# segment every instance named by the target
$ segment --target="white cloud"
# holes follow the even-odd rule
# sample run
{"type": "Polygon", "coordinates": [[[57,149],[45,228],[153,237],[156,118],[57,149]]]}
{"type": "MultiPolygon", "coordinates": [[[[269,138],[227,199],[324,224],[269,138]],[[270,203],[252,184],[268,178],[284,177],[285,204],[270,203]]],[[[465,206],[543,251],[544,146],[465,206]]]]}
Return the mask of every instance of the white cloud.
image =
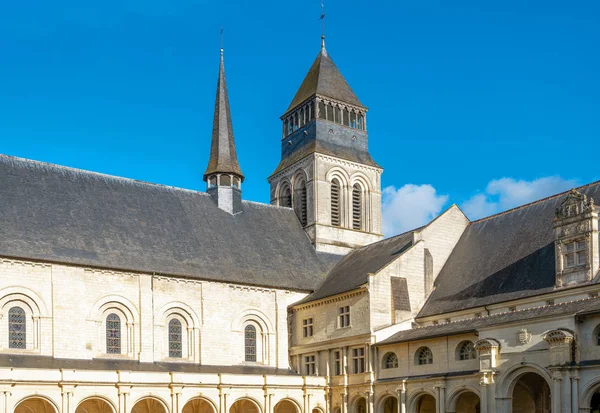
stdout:
{"type": "MultiPolygon", "coordinates": [[[[470,219],[474,220],[531,202],[578,186],[577,180],[567,179],[556,176],[549,176],[529,181],[510,178],[503,178],[490,181],[487,185],[484,192],[476,194],[461,204],[461,208],[470,219]]],[[[386,187],[383,191],[382,207],[383,211],[383,232],[386,238],[426,224],[440,213],[449,200],[449,196],[438,194],[435,188],[428,184],[421,185],[407,184],[398,189],[393,186],[386,187]]]]}
{"type": "Polygon", "coordinates": [[[386,187],[383,191],[382,207],[383,211],[383,232],[386,237],[392,236],[423,225],[427,223],[441,212],[448,199],[448,195],[438,195],[434,187],[428,184],[420,185],[408,184],[398,189],[393,186],[386,187]]]}
{"type": "Polygon", "coordinates": [[[461,206],[466,215],[473,220],[528,203],[572,188],[577,186],[577,180],[566,179],[556,176],[549,176],[530,181],[520,180],[516,180],[512,178],[504,178],[493,180],[489,182],[484,193],[477,194],[466,201],[461,206]]]}

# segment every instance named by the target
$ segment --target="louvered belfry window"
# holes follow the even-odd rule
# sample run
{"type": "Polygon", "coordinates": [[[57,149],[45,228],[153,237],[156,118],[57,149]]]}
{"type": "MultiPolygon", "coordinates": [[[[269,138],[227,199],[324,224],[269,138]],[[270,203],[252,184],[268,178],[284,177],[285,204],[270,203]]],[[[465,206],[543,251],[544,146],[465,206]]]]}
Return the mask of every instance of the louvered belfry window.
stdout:
{"type": "Polygon", "coordinates": [[[306,226],[307,224],[307,192],[306,185],[303,181],[300,188],[300,212],[300,216],[299,216],[302,226],[306,226]]]}
{"type": "Polygon", "coordinates": [[[257,362],[256,341],[256,328],[252,325],[247,325],[244,330],[245,340],[245,361],[253,362],[257,362]]]}
{"type": "Polygon", "coordinates": [[[182,325],[180,321],[176,319],[172,319],[169,323],[168,330],[169,357],[174,358],[181,358],[183,345],[182,340],[182,325]]]}
{"type": "Polygon", "coordinates": [[[119,316],[113,313],[109,315],[106,320],[106,354],[121,354],[121,322],[119,316]]]}
{"type": "Polygon", "coordinates": [[[338,179],[334,179],[331,183],[331,224],[334,226],[340,226],[341,224],[340,197],[340,187],[338,179]]]}
{"type": "Polygon", "coordinates": [[[359,184],[354,184],[352,192],[352,210],[353,214],[352,219],[353,229],[359,230],[362,229],[362,190],[359,184]]]}
{"type": "Polygon", "coordinates": [[[8,319],[9,335],[9,348],[22,349],[26,349],[26,316],[25,312],[22,308],[18,307],[14,307],[9,310],[8,314],[9,320],[8,319]]]}
{"type": "Polygon", "coordinates": [[[292,200],[290,187],[286,184],[281,190],[280,201],[280,206],[291,208],[292,206],[292,200]]]}

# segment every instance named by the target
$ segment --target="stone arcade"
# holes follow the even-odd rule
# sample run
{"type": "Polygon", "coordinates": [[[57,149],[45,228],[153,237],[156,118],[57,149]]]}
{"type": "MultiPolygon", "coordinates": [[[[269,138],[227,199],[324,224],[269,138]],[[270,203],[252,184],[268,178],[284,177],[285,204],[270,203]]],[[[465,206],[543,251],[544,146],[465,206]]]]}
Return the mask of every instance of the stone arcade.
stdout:
{"type": "Polygon", "coordinates": [[[594,183],[473,222],[455,205],[426,225],[382,241],[380,168],[368,152],[367,112],[323,46],[282,119],[281,161],[269,179],[271,206],[242,200],[243,175],[237,159],[223,60],[221,52],[209,164],[204,175],[207,193],[162,186],[0,155],[0,413],[409,413],[600,412],[600,310],[598,206],[600,183],[594,183]]]}

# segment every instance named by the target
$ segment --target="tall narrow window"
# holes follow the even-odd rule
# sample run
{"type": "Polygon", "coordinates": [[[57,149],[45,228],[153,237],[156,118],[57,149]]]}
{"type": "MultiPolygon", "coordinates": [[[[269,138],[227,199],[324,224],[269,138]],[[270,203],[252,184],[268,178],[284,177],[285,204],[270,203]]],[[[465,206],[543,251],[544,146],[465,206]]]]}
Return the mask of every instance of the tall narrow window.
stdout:
{"type": "Polygon", "coordinates": [[[327,115],[326,119],[329,121],[333,121],[334,119],[334,111],[333,104],[329,103],[331,104],[327,105],[327,115]]]}
{"type": "Polygon", "coordinates": [[[334,372],[336,376],[338,376],[342,374],[341,363],[341,352],[339,351],[335,351],[334,354],[334,372]]]}
{"type": "Polygon", "coordinates": [[[356,114],[353,110],[351,113],[350,111],[350,127],[355,128],[357,127],[356,120],[356,114]]]}
{"type": "Polygon", "coordinates": [[[315,375],[316,373],[316,368],[315,355],[309,355],[311,356],[306,356],[304,357],[305,363],[305,371],[306,375],[315,375]]]}
{"type": "Polygon", "coordinates": [[[256,341],[256,330],[255,326],[251,325],[247,325],[244,330],[245,336],[245,361],[253,362],[257,362],[256,341]]]}
{"type": "Polygon", "coordinates": [[[326,117],[326,107],[324,103],[325,102],[319,101],[318,106],[318,118],[321,119],[325,119],[326,117]]]}
{"type": "Polygon", "coordinates": [[[342,120],[343,125],[348,126],[349,126],[349,114],[348,109],[344,108],[343,113],[343,122],[342,120]]]}
{"type": "Polygon", "coordinates": [[[340,124],[341,124],[341,111],[340,107],[336,106],[334,112],[334,122],[340,124]]]}
{"type": "Polygon", "coordinates": [[[364,128],[363,126],[364,124],[364,118],[362,114],[359,114],[357,118],[357,128],[361,130],[365,129],[364,128]]]}
{"type": "Polygon", "coordinates": [[[288,121],[286,118],[284,121],[283,131],[284,129],[284,137],[288,135],[289,134],[288,129],[288,121]]]}
{"type": "Polygon", "coordinates": [[[182,358],[182,325],[180,321],[176,319],[172,319],[169,323],[168,328],[169,334],[168,338],[169,344],[169,357],[174,358],[182,358]]]}
{"type": "Polygon", "coordinates": [[[341,328],[350,327],[350,306],[344,306],[339,308],[338,322],[338,326],[341,328]]]}
{"type": "Polygon", "coordinates": [[[121,354],[121,322],[119,316],[113,313],[109,315],[106,320],[106,354],[121,354]]]}
{"type": "Polygon", "coordinates": [[[341,226],[340,200],[340,185],[338,180],[334,179],[331,183],[331,225],[336,226],[341,226]]]}
{"type": "Polygon", "coordinates": [[[303,178],[295,185],[294,194],[294,209],[303,227],[307,225],[307,193],[306,184],[303,178]]]}
{"type": "Polygon", "coordinates": [[[353,215],[352,219],[353,223],[353,229],[359,230],[362,229],[362,189],[359,184],[354,184],[352,192],[352,209],[353,215]]]}
{"type": "Polygon", "coordinates": [[[9,344],[9,348],[22,349],[26,349],[26,317],[25,312],[22,308],[18,307],[12,307],[8,313],[9,344]]]}
{"type": "Polygon", "coordinates": [[[303,127],[305,124],[306,123],[305,118],[305,108],[302,108],[300,111],[300,127],[303,127]]]}
{"type": "Polygon", "coordinates": [[[292,206],[292,202],[291,191],[289,186],[286,182],[286,184],[284,184],[281,190],[280,197],[280,206],[291,208],[292,206]]]}
{"type": "Polygon", "coordinates": [[[354,374],[365,373],[365,347],[361,347],[352,349],[353,372],[354,374]]]}

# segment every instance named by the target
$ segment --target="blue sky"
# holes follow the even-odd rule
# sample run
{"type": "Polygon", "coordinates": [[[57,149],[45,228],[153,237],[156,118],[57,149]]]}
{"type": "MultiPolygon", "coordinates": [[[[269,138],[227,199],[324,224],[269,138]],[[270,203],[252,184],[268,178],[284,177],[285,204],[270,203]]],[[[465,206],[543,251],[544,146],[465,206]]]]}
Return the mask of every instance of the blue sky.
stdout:
{"type": "MultiPolygon", "coordinates": [[[[327,50],[369,111],[370,149],[375,160],[385,168],[383,179],[386,234],[421,224],[452,203],[458,203],[473,219],[600,178],[595,155],[600,129],[600,52],[600,3],[594,0],[573,2],[555,1],[384,1],[326,0],[327,50]]],[[[122,1],[86,2],[66,0],[3,3],[0,19],[0,153],[24,157],[180,187],[203,190],[202,174],[207,164],[218,66],[220,26],[225,26],[226,67],[238,153],[246,178],[244,198],[268,202],[267,177],[279,163],[280,118],[320,48],[320,1],[122,1]]]]}

